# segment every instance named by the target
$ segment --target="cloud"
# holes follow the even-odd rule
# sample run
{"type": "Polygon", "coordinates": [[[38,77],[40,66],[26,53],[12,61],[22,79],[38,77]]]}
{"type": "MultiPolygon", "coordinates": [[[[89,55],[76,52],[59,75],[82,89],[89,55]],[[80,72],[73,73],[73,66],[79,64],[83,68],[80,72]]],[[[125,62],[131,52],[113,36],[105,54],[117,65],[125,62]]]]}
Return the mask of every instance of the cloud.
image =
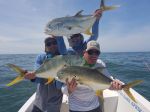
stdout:
{"type": "MultiPolygon", "coordinates": [[[[37,53],[43,51],[43,41],[46,36],[43,32],[44,32],[44,28],[47,22],[52,19],[59,17],[63,17],[67,15],[74,15],[78,11],[82,9],[86,11],[82,14],[90,14],[93,10],[97,9],[99,5],[99,1],[92,1],[87,2],[86,0],[74,0],[76,1],[68,0],[43,0],[45,1],[37,0],[12,0],[14,1],[6,0],[0,0],[0,11],[1,15],[0,22],[0,53],[32,53],[30,52],[37,53]]],[[[149,34],[150,25],[146,22],[149,17],[147,13],[143,16],[147,19],[140,18],[140,14],[143,14],[144,10],[141,12],[137,10],[138,18],[133,17],[132,7],[131,6],[129,12],[125,11],[130,8],[126,4],[126,10],[125,6],[116,10],[108,12],[103,14],[102,20],[100,21],[99,32],[99,40],[103,51],[111,51],[109,52],[118,51],[148,51],[150,47],[149,43],[150,41],[149,37],[150,33],[149,34]]],[[[68,47],[68,41],[65,39],[66,43],[68,47]]],[[[148,8],[148,3],[147,6],[148,8]]]]}
{"type": "Polygon", "coordinates": [[[115,32],[114,30],[110,31],[105,32],[105,34],[103,34],[103,36],[99,38],[99,41],[101,45],[102,50],[105,52],[129,52],[127,51],[131,52],[138,51],[136,52],[141,51],[150,51],[150,46],[149,41],[150,43],[150,36],[149,38],[150,32],[150,25],[146,25],[148,26],[139,27],[136,29],[132,29],[131,27],[131,30],[126,33],[119,33],[124,31],[121,30],[125,30],[123,28],[119,27],[115,29],[115,32]],[[114,34],[113,32],[114,31],[114,34]]]}

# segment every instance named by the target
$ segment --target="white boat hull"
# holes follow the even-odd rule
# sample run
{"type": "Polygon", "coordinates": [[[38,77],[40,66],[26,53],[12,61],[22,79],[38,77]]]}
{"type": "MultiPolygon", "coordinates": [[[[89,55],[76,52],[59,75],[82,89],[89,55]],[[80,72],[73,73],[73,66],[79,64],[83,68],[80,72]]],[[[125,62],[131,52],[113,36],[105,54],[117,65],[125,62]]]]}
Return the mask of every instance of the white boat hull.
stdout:
{"type": "MultiPolygon", "coordinates": [[[[130,89],[131,93],[133,94],[136,99],[137,103],[133,102],[126,94],[126,93],[123,92],[125,91],[116,91],[104,90],[103,94],[104,100],[102,106],[103,104],[103,112],[150,112],[150,102],[147,100],[142,96],[134,90],[132,89],[130,89]]],[[[36,93],[35,92],[23,106],[22,106],[18,112],[26,112],[32,108],[32,104],[35,98],[36,93]]],[[[69,112],[68,109],[68,98],[65,94],[63,97],[63,100],[61,108],[61,112],[69,112]]]]}

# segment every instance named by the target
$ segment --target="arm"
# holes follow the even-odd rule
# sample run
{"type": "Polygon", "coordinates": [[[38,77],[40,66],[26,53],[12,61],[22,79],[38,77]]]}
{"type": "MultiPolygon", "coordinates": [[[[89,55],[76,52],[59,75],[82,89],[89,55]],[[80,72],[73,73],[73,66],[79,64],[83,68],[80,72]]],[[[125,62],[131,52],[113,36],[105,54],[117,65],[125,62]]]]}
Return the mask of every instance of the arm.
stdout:
{"type": "Polygon", "coordinates": [[[99,32],[98,34],[98,32],[99,20],[96,20],[92,28],[92,32],[93,34],[90,38],[86,40],[87,43],[92,40],[97,40],[99,32]]]}
{"type": "MultiPolygon", "coordinates": [[[[47,81],[42,78],[37,78],[35,75],[35,71],[29,71],[25,74],[24,78],[30,80],[31,80],[31,82],[41,83],[45,84],[46,82],[47,81]]],[[[42,54],[38,55],[35,62],[34,69],[36,70],[40,67],[43,62],[44,59],[45,61],[45,54],[42,54]]]]}
{"type": "Polygon", "coordinates": [[[67,54],[67,51],[66,46],[64,40],[62,36],[59,36],[55,39],[57,39],[58,49],[61,55],[67,54]]]}
{"type": "Polygon", "coordinates": [[[99,59],[100,60],[97,60],[99,68],[97,68],[98,71],[103,74],[107,77],[111,79],[112,81],[110,86],[109,89],[114,90],[121,90],[122,88],[123,82],[121,82],[121,81],[117,79],[113,79],[113,78],[107,69],[106,65],[103,61],[99,59]]]}
{"type": "Polygon", "coordinates": [[[92,28],[92,31],[93,35],[87,40],[85,41],[88,42],[92,40],[97,40],[99,34],[98,29],[99,31],[99,21],[102,15],[102,11],[99,9],[95,11],[93,15],[94,16],[96,17],[96,20],[92,28]]]}

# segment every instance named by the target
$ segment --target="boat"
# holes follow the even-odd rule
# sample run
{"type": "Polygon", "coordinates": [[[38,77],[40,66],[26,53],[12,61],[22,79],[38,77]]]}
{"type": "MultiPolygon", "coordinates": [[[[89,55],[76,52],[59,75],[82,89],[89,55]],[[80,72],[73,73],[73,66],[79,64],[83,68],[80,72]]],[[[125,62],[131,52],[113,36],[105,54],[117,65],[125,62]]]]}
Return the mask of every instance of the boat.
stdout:
{"type": "MultiPolygon", "coordinates": [[[[141,95],[136,91],[134,89],[130,88],[131,93],[133,94],[136,100],[136,102],[132,101],[133,100],[129,98],[123,90],[117,91],[115,91],[107,89],[103,91],[103,98],[104,98],[102,102],[101,103],[101,104],[103,108],[103,112],[150,112],[150,102],[141,95]]],[[[18,112],[29,112],[26,110],[30,110],[32,108],[34,99],[35,99],[36,93],[34,93],[26,102],[19,110],[18,112]]],[[[65,95],[63,95],[63,98],[60,112],[69,112],[68,99],[69,98],[65,95]]]]}

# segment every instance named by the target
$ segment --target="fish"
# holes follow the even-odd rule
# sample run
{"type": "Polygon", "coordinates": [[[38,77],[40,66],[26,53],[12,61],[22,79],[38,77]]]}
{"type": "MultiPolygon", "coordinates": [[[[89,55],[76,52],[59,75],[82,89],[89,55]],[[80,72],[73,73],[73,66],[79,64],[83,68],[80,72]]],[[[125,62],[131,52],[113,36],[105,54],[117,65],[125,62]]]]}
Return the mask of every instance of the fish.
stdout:
{"type": "MultiPolygon", "coordinates": [[[[70,16],[58,18],[56,18],[50,21],[46,24],[45,30],[45,34],[49,35],[58,36],[64,36],[68,37],[74,34],[83,33],[89,35],[93,35],[90,31],[91,27],[92,27],[96,20],[96,17],[92,15],[82,15],[83,10],[82,10],[78,12],[73,16],[70,16]]],[[[104,4],[104,0],[101,0],[101,3],[100,8],[102,11],[106,11],[115,9],[119,6],[105,6],[104,4]]]]}
{"type": "MultiPolygon", "coordinates": [[[[70,81],[72,78],[76,78],[74,79],[76,80],[78,84],[85,85],[91,88],[95,91],[98,96],[100,95],[102,91],[109,88],[113,79],[108,76],[107,76],[102,73],[97,69],[92,69],[88,67],[78,66],[67,66],[60,70],[57,74],[58,80],[64,83],[66,83],[66,81],[67,77],[70,81]]],[[[134,96],[132,94],[129,89],[134,86],[139,84],[140,83],[144,81],[142,80],[135,80],[135,81],[128,83],[124,85],[122,85],[122,88],[129,97],[135,102],[136,102],[136,100],[134,96]]]]}
{"type": "MultiPolygon", "coordinates": [[[[35,69],[35,75],[36,77],[48,79],[48,82],[46,84],[50,83],[53,79],[55,79],[57,72],[61,69],[66,66],[71,66],[75,65],[78,66],[82,65],[83,61],[81,57],[77,55],[60,55],[56,56],[50,59],[45,61],[36,71],[35,69]]],[[[27,73],[27,70],[25,70],[14,64],[8,63],[7,66],[11,68],[19,74],[15,79],[6,85],[7,86],[11,86],[15,84],[16,84],[24,79],[25,73],[27,73]]]]}

